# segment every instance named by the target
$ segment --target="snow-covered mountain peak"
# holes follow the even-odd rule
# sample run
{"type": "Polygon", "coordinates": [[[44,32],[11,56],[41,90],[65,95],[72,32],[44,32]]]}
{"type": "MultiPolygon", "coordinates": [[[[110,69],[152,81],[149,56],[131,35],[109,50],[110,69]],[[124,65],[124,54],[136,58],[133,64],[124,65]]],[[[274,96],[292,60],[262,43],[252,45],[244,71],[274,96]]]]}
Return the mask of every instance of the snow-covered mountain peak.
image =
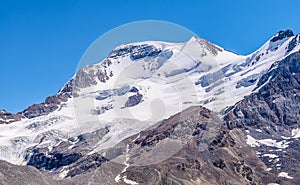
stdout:
{"type": "MultiPolygon", "coordinates": [[[[102,129],[104,136],[94,141],[88,150],[95,151],[103,150],[115,145],[121,140],[142,130],[159,121],[167,118],[193,105],[201,105],[214,111],[219,112],[241,100],[252,92],[261,76],[267,72],[273,63],[293,52],[299,50],[299,35],[291,36],[290,32],[283,32],[267,42],[255,52],[247,56],[238,55],[201,38],[193,37],[184,43],[170,43],[154,41],[149,41],[127,44],[117,47],[103,60],[97,64],[89,65],[79,70],[70,81],[65,84],[58,94],[49,98],[43,103],[32,106],[22,112],[22,120],[6,126],[2,126],[0,141],[5,144],[0,149],[8,151],[6,155],[0,155],[0,159],[5,159],[13,162],[16,159],[24,160],[24,153],[29,147],[42,145],[50,148],[60,142],[65,142],[64,134],[74,138],[80,133],[90,134],[102,129]],[[45,135],[51,138],[51,143],[45,143],[37,139],[45,135]],[[55,135],[59,130],[59,138],[55,135]]],[[[0,112],[6,120],[10,120],[16,116],[0,112]]]]}
{"type": "Polygon", "coordinates": [[[269,62],[279,61],[288,55],[295,52],[299,49],[299,42],[298,35],[294,36],[294,34],[291,30],[287,30],[285,31],[280,31],[278,32],[269,40],[261,47],[256,51],[248,56],[248,57],[246,61],[243,65],[254,65],[255,63],[266,64],[269,62]]]}

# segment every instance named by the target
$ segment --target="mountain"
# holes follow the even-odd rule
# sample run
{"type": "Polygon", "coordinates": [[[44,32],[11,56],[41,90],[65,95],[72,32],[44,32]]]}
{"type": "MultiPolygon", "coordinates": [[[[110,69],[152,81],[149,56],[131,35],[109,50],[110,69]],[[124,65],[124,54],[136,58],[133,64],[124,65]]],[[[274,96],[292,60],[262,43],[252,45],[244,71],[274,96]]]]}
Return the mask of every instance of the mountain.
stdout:
{"type": "Polygon", "coordinates": [[[149,41],[122,45],[110,52],[108,56],[97,64],[87,66],[81,69],[53,96],[46,98],[45,102],[33,105],[21,112],[16,114],[0,111],[0,159],[12,163],[7,165],[22,165],[20,171],[31,165],[40,171],[31,172],[44,176],[47,181],[35,184],[59,183],[73,184],[96,184],[100,182],[107,184],[266,184],[270,183],[285,184],[296,184],[299,180],[299,140],[300,135],[299,120],[299,77],[300,47],[299,34],[295,36],[291,30],[284,30],[277,33],[258,50],[246,56],[236,54],[203,39],[194,37],[184,43],[170,43],[149,41]]]}

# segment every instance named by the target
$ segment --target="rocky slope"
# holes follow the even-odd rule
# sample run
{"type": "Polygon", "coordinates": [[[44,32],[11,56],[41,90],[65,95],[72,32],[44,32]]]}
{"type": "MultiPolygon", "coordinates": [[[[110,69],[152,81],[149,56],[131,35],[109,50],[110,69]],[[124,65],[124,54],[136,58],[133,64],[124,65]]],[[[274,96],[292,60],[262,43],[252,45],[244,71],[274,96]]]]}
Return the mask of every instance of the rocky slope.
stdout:
{"type": "Polygon", "coordinates": [[[253,147],[256,152],[258,157],[263,161],[271,172],[278,175],[287,173],[287,179],[294,179],[294,183],[300,180],[298,175],[300,172],[300,168],[299,137],[300,95],[300,51],[293,54],[281,61],[274,63],[269,72],[262,77],[258,84],[258,92],[252,94],[246,97],[234,106],[225,117],[229,129],[241,128],[243,130],[247,132],[247,143],[253,147]]]}
{"type": "Polygon", "coordinates": [[[15,114],[8,112],[4,110],[0,110],[0,124],[7,124],[13,122],[20,121],[22,117],[22,115],[20,114],[15,114]]]}

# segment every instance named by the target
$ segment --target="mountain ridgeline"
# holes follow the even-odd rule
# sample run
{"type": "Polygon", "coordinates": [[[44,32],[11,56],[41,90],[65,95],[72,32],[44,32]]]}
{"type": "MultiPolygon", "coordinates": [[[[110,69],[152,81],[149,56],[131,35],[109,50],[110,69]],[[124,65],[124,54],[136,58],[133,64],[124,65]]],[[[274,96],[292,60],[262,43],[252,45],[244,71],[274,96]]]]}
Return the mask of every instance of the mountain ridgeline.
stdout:
{"type": "Polygon", "coordinates": [[[210,184],[233,185],[247,184],[292,185],[300,182],[300,121],[300,35],[295,35],[290,29],[277,33],[255,52],[245,56],[231,52],[201,38],[193,37],[185,43],[172,43],[148,41],[121,45],[110,52],[106,58],[97,64],[89,65],[82,68],[54,95],[49,97],[42,103],[32,105],[23,111],[15,114],[0,110],[0,184],[108,184],[175,185],[210,184]]]}

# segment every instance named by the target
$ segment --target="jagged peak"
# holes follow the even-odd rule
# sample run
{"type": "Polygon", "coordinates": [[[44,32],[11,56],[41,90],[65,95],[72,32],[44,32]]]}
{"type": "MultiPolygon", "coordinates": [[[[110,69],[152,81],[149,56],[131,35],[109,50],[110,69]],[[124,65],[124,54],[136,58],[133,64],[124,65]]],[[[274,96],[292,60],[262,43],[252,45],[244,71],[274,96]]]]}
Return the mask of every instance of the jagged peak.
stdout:
{"type": "Polygon", "coordinates": [[[285,38],[288,38],[294,36],[294,34],[292,30],[288,29],[284,31],[282,30],[278,31],[275,35],[276,36],[273,36],[270,40],[271,42],[275,42],[279,40],[281,40],[285,38]]]}

